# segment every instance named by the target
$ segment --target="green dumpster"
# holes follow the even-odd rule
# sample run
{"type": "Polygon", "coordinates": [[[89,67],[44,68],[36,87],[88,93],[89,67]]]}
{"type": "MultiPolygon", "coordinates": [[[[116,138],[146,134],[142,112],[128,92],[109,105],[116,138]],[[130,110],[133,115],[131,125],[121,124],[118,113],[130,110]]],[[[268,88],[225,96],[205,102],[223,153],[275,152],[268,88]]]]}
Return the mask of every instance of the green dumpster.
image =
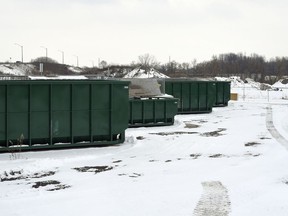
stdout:
{"type": "Polygon", "coordinates": [[[129,98],[129,127],[140,127],[159,126],[174,125],[174,117],[177,113],[178,103],[178,99],[172,98],[155,97],[151,98],[129,98]]]}
{"type": "Polygon", "coordinates": [[[158,81],[165,88],[165,93],[171,95],[175,98],[179,98],[178,113],[208,113],[212,111],[212,108],[215,103],[215,96],[216,86],[215,82],[211,81],[196,80],[188,79],[166,79],[158,81]]]}
{"type": "Polygon", "coordinates": [[[214,107],[225,106],[227,106],[230,99],[230,90],[231,82],[229,81],[217,81],[215,82],[216,86],[216,98],[215,102],[214,107]]]}
{"type": "Polygon", "coordinates": [[[125,138],[125,130],[128,126],[128,88],[129,82],[121,81],[93,80],[25,80],[21,81],[11,80],[9,81],[0,81],[0,151],[28,150],[45,149],[52,149],[70,147],[77,147],[107,145],[115,144],[123,142],[125,138]]]}

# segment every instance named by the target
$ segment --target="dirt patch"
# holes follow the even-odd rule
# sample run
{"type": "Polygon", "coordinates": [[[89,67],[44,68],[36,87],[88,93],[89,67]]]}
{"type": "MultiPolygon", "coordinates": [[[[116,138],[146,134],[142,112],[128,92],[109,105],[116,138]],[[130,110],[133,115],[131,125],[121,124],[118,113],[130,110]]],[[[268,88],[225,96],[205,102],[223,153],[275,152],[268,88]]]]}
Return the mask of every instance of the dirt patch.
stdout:
{"type": "Polygon", "coordinates": [[[200,120],[191,120],[196,122],[198,123],[201,124],[207,123],[209,121],[202,119],[198,119],[200,120]]]}
{"type": "Polygon", "coordinates": [[[131,178],[137,178],[142,176],[142,174],[136,173],[129,174],[125,173],[121,173],[117,175],[120,176],[127,176],[131,178]]]}
{"type": "Polygon", "coordinates": [[[33,186],[31,187],[36,189],[42,187],[48,187],[47,189],[45,190],[50,191],[60,190],[64,189],[72,187],[71,186],[63,184],[61,184],[61,182],[54,180],[50,180],[46,181],[40,181],[36,182],[32,185],[33,186]],[[52,187],[50,187],[48,186],[51,186],[52,184],[52,187]]]}
{"type": "Polygon", "coordinates": [[[108,171],[113,169],[113,167],[109,166],[83,166],[85,167],[80,167],[72,168],[78,171],[79,172],[94,172],[96,174],[102,172],[108,171]]]}
{"type": "Polygon", "coordinates": [[[228,157],[228,156],[221,154],[212,154],[214,155],[210,155],[209,158],[219,158],[228,157]]]}
{"type": "Polygon", "coordinates": [[[39,181],[34,183],[34,185],[32,185],[32,188],[35,188],[44,187],[48,185],[51,185],[60,184],[60,182],[55,180],[49,180],[47,181],[39,181]]]}
{"type": "Polygon", "coordinates": [[[136,139],[139,140],[143,140],[146,139],[142,136],[137,136],[136,139]]]}
{"type": "Polygon", "coordinates": [[[152,160],[154,159],[150,160],[148,161],[150,162],[156,162],[156,160],[152,160]]]}
{"type": "Polygon", "coordinates": [[[40,178],[54,175],[56,172],[54,171],[47,171],[49,172],[39,173],[33,173],[35,174],[31,177],[34,178],[40,178]]]}
{"type": "Polygon", "coordinates": [[[55,171],[46,171],[38,172],[30,174],[25,174],[23,170],[10,170],[9,172],[5,171],[1,174],[0,175],[0,182],[9,181],[19,180],[24,179],[36,178],[40,178],[54,175],[57,172],[55,171]]]}
{"type": "Polygon", "coordinates": [[[12,170],[8,172],[6,171],[4,171],[2,175],[1,173],[0,180],[0,182],[9,181],[11,181],[23,179],[27,178],[28,177],[23,174],[23,170],[12,170]]]}
{"type": "Polygon", "coordinates": [[[184,122],[185,124],[185,128],[187,128],[191,129],[200,127],[200,125],[194,124],[190,122],[184,122]]]}
{"type": "Polygon", "coordinates": [[[49,189],[46,190],[48,191],[53,191],[66,189],[72,187],[69,185],[58,184],[60,185],[56,185],[55,188],[49,189]]]}
{"type": "Polygon", "coordinates": [[[199,156],[200,158],[201,154],[190,154],[190,157],[192,157],[192,159],[198,159],[199,156]]]}
{"type": "Polygon", "coordinates": [[[176,135],[191,134],[197,134],[197,132],[189,132],[177,131],[175,132],[163,132],[155,133],[151,133],[149,134],[156,135],[165,136],[172,135],[176,135]]]}
{"type": "Polygon", "coordinates": [[[261,140],[270,139],[272,138],[264,137],[260,137],[261,140]]]}
{"type": "Polygon", "coordinates": [[[123,161],[121,160],[117,160],[115,161],[111,162],[113,163],[119,163],[123,161]]]}
{"type": "Polygon", "coordinates": [[[257,142],[247,142],[249,143],[245,143],[245,145],[246,147],[253,146],[261,145],[261,143],[257,142]]]}
{"type": "Polygon", "coordinates": [[[132,173],[134,174],[128,176],[131,178],[137,178],[142,176],[142,174],[136,173],[132,173]]]}
{"type": "Polygon", "coordinates": [[[257,157],[261,155],[262,154],[256,153],[257,154],[253,153],[255,154],[248,152],[245,154],[244,155],[244,156],[248,156],[257,157]]]}
{"type": "Polygon", "coordinates": [[[225,134],[222,134],[220,133],[227,130],[224,128],[219,128],[218,130],[210,132],[206,132],[199,135],[206,137],[216,137],[224,135],[225,134]]]}

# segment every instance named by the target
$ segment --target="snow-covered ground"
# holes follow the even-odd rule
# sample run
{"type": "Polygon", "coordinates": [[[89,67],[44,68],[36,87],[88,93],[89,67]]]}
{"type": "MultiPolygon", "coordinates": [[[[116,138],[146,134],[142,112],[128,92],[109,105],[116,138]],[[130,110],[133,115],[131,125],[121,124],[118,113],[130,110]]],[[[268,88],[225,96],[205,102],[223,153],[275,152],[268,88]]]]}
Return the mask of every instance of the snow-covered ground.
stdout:
{"type": "MultiPolygon", "coordinates": [[[[283,92],[276,91],[267,98],[257,98],[261,93],[251,87],[251,92],[244,98],[240,90],[239,101],[230,101],[227,107],[213,108],[213,112],[208,114],[177,115],[173,126],[147,128],[134,128],[127,129],[125,143],[115,146],[96,148],[75,149],[51,151],[0,154],[0,173],[2,180],[0,184],[0,211],[2,216],[49,216],[54,215],[77,216],[81,215],[122,216],[187,216],[194,215],[269,216],[273,215],[282,216],[288,216],[288,151],[267,129],[267,122],[271,123],[282,136],[288,139],[288,101],[281,99],[283,92]],[[272,111],[272,119],[266,118],[270,106],[272,111]]],[[[232,88],[231,92],[235,91],[239,88],[232,88]]]]}
{"type": "MultiPolygon", "coordinates": [[[[0,64],[0,73],[2,73],[8,76],[10,75],[13,76],[26,76],[32,74],[32,72],[33,72],[37,71],[35,65],[27,63],[3,63],[5,64],[0,64]]],[[[83,69],[79,67],[72,66],[68,66],[68,70],[73,73],[78,74],[84,71],[83,70],[83,69]]],[[[40,75],[40,72],[39,73],[40,75]]]]}
{"type": "Polygon", "coordinates": [[[8,64],[0,64],[0,72],[4,74],[9,75],[23,76],[31,73],[31,71],[35,69],[35,66],[31,64],[22,64],[20,63],[16,64],[12,64],[6,63],[8,64]]]}

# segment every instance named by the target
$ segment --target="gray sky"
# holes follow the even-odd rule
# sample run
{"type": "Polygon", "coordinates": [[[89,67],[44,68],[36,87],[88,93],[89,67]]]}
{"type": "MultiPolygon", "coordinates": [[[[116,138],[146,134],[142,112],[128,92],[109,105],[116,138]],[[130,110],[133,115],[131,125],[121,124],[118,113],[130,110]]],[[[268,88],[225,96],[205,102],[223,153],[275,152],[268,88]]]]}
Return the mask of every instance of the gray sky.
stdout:
{"type": "Polygon", "coordinates": [[[61,49],[65,54],[65,64],[76,65],[78,55],[80,66],[92,66],[92,61],[96,65],[99,58],[110,63],[128,64],[137,60],[139,55],[147,53],[154,55],[159,62],[164,63],[168,62],[169,56],[178,62],[190,62],[195,59],[199,62],[211,59],[212,55],[216,55],[231,52],[237,53],[242,52],[248,55],[255,53],[264,56],[268,59],[278,56],[288,56],[287,42],[288,36],[288,0],[282,0],[44,0],[0,0],[0,62],[10,60],[14,61],[21,60],[21,48],[14,43],[23,45],[25,62],[40,56],[45,56],[45,49],[40,46],[48,47],[48,56],[61,63],[61,49]]]}

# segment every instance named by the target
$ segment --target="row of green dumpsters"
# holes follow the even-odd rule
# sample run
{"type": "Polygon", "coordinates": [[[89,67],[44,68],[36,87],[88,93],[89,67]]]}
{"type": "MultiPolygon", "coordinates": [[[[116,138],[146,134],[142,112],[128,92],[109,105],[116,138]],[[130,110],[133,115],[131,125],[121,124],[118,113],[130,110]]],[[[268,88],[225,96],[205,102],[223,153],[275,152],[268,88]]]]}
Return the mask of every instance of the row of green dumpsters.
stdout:
{"type": "Polygon", "coordinates": [[[129,98],[129,82],[113,80],[13,80],[0,82],[0,152],[15,152],[24,150],[53,149],[72,147],[81,147],[111,145],[124,142],[126,127],[173,125],[175,114],[206,113],[212,112],[212,106],[227,106],[230,98],[230,82],[181,80],[165,79],[165,93],[174,96],[174,98],[164,97],[129,98]]]}

